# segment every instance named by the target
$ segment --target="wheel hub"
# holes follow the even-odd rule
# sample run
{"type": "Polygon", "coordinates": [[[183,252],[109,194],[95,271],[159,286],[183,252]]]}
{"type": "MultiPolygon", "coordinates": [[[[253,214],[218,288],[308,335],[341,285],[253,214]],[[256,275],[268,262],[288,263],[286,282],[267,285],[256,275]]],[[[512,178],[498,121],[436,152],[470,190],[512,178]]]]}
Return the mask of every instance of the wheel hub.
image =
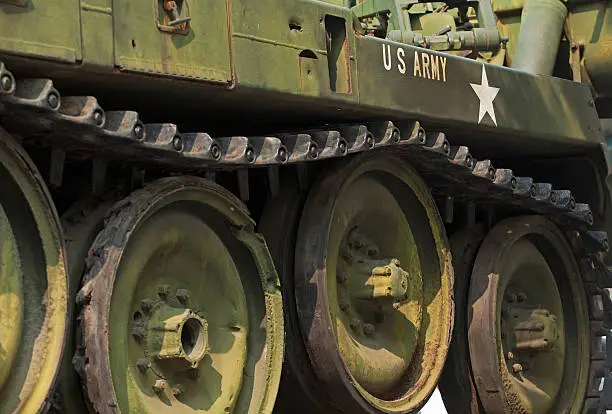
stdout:
{"type": "MultiPolygon", "coordinates": [[[[147,333],[146,352],[167,369],[180,371],[197,368],[200,362],[209,353],[208,328],[208,322],[189,308],[176,308],[161,302],[156,308],[149,319],[144,322],[144,327],[147,333]]],[[[142,322],[136,323],[134,328],[138,333],[142,327],[142,322]]]]}

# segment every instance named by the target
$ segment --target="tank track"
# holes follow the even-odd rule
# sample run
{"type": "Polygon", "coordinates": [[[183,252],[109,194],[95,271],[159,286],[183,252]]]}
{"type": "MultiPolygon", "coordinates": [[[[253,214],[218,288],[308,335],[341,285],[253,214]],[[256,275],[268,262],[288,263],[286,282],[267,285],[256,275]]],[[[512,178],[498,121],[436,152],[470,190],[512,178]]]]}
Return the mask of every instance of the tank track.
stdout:
{"type": "MultiPolygon", "coordinates": [[[[511,207],[519,211],[545,215],[563,229],[574,243],[589,297],[591,326],[591,365],[585,412],[598,412],[612,407],[612,348],[604,345],[612,339],[612,301],[609,293],[612,288],[612,274],[600,259],[599,254],[609,249],[606,232],[591,229],[594,220],[590,205],[576,202],[570,190],[554,189],[551,184],[536,182],[532,177],[517,177],[510,169],[496,168],[491,161],[474,159],[467,146],[452,146],[443,132],[424,130],[418,121],[379,121],[360,124],[339,124],[316,129],[262,136],[213,137],[204,132],[180,133],[176,124],[166,123],[144,124],[136,111],[104,111],[94,96],[74,96],[62,97],[50,79],[16,79],[0,60],[0,125],[20,139],[40,138],[52,147],[67,151],[85,152],[134,162],[171,168],[176,171],[201,170],[227,170],[244,171],[256,167],[275,167],[344,157],[354,153],[376,150],[392,151],[414,165],[423,176],[437,198],[462,200],[481,205],[511,207]]],[[[278,189],[278,168],[269,168],[270,187],[278,189]]]]}

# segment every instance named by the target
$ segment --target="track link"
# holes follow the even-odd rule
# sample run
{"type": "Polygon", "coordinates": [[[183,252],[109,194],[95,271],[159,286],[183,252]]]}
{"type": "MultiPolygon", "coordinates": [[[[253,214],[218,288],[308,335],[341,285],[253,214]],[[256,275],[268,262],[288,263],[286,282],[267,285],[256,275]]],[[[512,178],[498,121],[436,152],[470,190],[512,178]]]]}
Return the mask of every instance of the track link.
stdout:
{"type": "Polygon", "coordinates": [[[355,153],[376,150],[393,151],[418,168],[436,196],[490,205],[509,206],[521,211],[545,215],[574,238],[590,302],[592,346],[598,349],[591,363],[588,397],[584,406],[590,412],[612,409],[612,347],[605,347],[606,341],[611,340],[612,318],[612,275],[599,257],[599,252],[607,252],[609,247],[607,233],[593,229],[593,214],[588,204],[577,203],[570,190],[552,188],[552,184],[536,182],[532,177],[517,177],[511,169],[496,168],[490,160],[476,160],[467,146],[453,146],[442,131],[425,131],[418,121],[381,121],[358,124],[329,125],[322,128],[263,136],[214,137],[204,132],[182,133],[175,124],[167,123],[144,124],[136,111],[105,111],[94,96],[61,96],[50,79],[17,79],[0,61],[0,126],[24,139],[39,138],[53,147],[108,156],[121,160],[138,162],[185,171],[193,169],[243,170],[247,168],[294,164],[345,157],[355,153]]]}

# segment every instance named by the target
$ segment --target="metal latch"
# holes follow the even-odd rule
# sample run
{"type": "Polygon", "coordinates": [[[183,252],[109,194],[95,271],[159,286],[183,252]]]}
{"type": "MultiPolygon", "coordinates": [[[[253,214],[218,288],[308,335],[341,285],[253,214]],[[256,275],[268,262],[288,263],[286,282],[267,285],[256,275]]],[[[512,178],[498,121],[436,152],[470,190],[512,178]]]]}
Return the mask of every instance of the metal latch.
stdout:
{"type": "Polygon", "coordinates": [[[188,0],[159,0],[159,5],[156,9],[157,21],[157,26],[159,30],[172,33],[181,34],[188,34],[190,30],[190,21],[188,0]]]}

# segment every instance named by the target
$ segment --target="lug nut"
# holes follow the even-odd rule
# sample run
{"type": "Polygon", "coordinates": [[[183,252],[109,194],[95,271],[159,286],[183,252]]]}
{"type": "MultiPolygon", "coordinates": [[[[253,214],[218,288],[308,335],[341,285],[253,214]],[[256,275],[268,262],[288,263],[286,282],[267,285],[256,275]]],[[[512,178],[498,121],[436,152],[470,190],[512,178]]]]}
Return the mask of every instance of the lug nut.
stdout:
{"type": "Polygon", "coordinates": [[[508,352],[507,355],[507,359],[511,360],[512,358],[513,360],[514,356],[512,352],[508,352]]]}
{"type": "Polygon", "coordinates": [[[167,384],[165,380],[159,379],[153,383],[152,387],[155,393],[159,394],[164,391],[164,390],[167,386],[167,384]]]}
{"type": "Polygon", "coordinates": [[[136,326],[132,328],[132,335],[137,342],[140,342],[144,339],[145,335],[145,331],[144,327],[140,326],[136,326]]]}
{"type": "Polygon", "coordinates": [[[145,373],[149,367],[149,364],[147,360],[143,358],[139,358],[136,363],[137,367],[141,373],[145,373]]]}
{"type": "Polygon", "coordinates": [[[185,387],[181,384],[175,384],[172,388],[172,394],[176,397],[180,396],[181,395],[185,392],[185,387]]]}
{"type": "Polygon", "coordinates": [[[351,306],[347,303],[340,303],[340,305],[339,306],[342,311],[345,311],[349,309],[350,307],[351,306]]]}
{"type": "Polygon", "coordinates": [[[361,327],[361,322],[360,320],[356,318],[352,318],[350,322],[350,327],[355,330],[361,327]]]}
{"type": "Polygon", "coordinates": [[[153,300],[146,298],[144,299],[142,299],[140,303],[141,309],[147,314],[149,314],[150,313],[152,309],[154,304],[153,300]]]}
{"type": "Polygon", "coordinates": [[[161,285],[159,286],[158,287],[157,292],[161,299],[162,298],[166,298],[168,294],[170,289],[169,285],[161,285]]]}
{"type": "Polygon", "coordinates": [[[178,289],[176,292],[176,296],[178,300],[181,304],[186,305],[189,299],[190,295],[190,294],[189,290],[185,289],[178,289]]]}
{"type": "Polygon", "coordinates": [[[512,365],[512,369],[514,373],[519,373],[523,371],[523,368],[521,364],[520,364],[517,363],[512,365]]]}
{"type": "Polygon", "coordinates": [[[374,334],[375,330],[375,329],[374,325],[366,323],[365,325],[364,323],[363,330],[365,335],[370,336],[374,334]]]}
{"type": "Polygon", "coordinates": [[[342,154],[346,153],[347,149],[346,143],[343,141],[341,141],[338,146],[338,148],[342,154]]]}

